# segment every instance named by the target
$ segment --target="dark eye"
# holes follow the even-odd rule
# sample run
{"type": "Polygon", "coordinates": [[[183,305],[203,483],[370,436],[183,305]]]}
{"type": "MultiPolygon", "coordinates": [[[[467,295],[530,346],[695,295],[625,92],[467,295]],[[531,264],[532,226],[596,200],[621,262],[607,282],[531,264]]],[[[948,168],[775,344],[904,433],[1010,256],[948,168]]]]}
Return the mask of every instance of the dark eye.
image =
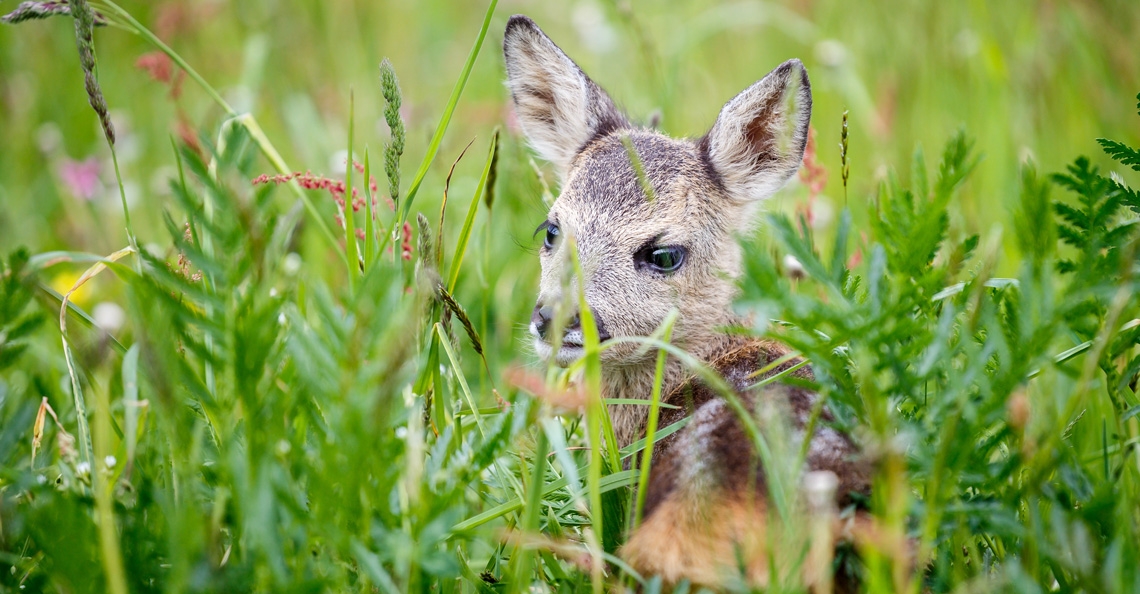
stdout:
{"type": "Polygon", "coordinates": [[[552,223],[548,223],[546,227],[546,233],[544,241],[544,246],[548,249],[553,249],[557,239],[560,234],[560,230],[558,226],[552,223]]]}
{"type": "Polygon", "coordinates": [[[654,246],[640,250],[637,256],[638,263],[660,273],[671,273],[676,271],[683,264],[686,253],[686,248],[679,246],[664,246],[658,247],[654,246]]]}

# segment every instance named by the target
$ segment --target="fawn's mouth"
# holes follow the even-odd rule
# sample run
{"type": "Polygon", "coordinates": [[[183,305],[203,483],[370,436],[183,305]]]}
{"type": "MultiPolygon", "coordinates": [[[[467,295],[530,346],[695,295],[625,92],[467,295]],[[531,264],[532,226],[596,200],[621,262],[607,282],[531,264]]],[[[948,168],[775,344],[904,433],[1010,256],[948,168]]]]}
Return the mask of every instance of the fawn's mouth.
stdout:
{"type": "MultiPolygon", "coordinates": [[[[561,367],[569,366],[584,355],[584,338],[580,330],[571,330],[566,333],[556,351],[553,345],[540,335],[536,328],[532,324],[531,331],[536,352],[542,360],[547,361],[552,360],[561,367]]],[[[599,336],[600,342],[604,342],[611,338],[608,332],[599,336]]]]}
{"type": "Polygon", "coordinates": [[[579,345],[567,344],[563,343],[556,352],[552,346],[540,340],[536,340],[536,349],[541,358],[545,361],[553,360],[555,364],[561,367],[567,367],[581,358],[584,354],[584,348],[579,345]]]}

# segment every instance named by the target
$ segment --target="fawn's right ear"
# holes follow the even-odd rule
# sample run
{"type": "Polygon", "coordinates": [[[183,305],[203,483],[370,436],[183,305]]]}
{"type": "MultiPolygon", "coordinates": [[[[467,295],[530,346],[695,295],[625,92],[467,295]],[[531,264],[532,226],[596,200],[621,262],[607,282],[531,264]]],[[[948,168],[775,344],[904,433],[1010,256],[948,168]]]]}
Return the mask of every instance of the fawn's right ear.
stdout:
{"type": "Polygon", "coordinates": [[[574,158],[593,139],[629,125],[608,95],[597,85],[527,17],[515,14],[507,23],[503,44],[510,91],[518,119],[531,144],[542,158],[554,164],[563,180],[574,158]]]}

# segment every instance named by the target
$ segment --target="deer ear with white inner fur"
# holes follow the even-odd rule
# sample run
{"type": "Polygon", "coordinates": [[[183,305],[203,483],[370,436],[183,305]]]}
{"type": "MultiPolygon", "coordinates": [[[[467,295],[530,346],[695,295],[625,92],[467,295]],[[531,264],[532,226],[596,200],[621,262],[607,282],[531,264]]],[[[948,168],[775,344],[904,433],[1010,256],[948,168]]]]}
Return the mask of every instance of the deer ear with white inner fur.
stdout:
{"type": "Polygon", "coordinates": [[[515,15],[509,20],[503,41],[509,87],[517,117],[532,146],[542,158],[554,164],[563,180],[573,160],[591,139],[630,125],[605,92],[584,74],[580,68],[545,35],[533,21],[523,15],[515,15]]]}
{"type": "Polygon", "coordinates": [[[719,176],[730,198],[743,203],[757,203],[778,191],[797,171],[801,164],[808,136],[812,102],[810,84],[805,68],[799,60],[792,59],[784,63],[725,104],[713,126],[698,144],[719,176]]]}

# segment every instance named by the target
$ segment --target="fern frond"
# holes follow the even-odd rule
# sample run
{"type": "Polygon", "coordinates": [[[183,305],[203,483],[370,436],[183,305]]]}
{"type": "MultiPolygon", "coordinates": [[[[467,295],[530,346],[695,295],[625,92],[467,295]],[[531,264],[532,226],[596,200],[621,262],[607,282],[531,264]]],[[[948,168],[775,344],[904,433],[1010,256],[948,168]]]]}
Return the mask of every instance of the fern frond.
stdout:
{"type": "Polygon", "coordinates": [[[1124,165],[1130,166],[1133,170],[1140,171],[1140,151],[1123,143],[1104,138],[1098,138],[1097,141],[1102,147],[1105,153],[1118,162],[1124,165]]]}

